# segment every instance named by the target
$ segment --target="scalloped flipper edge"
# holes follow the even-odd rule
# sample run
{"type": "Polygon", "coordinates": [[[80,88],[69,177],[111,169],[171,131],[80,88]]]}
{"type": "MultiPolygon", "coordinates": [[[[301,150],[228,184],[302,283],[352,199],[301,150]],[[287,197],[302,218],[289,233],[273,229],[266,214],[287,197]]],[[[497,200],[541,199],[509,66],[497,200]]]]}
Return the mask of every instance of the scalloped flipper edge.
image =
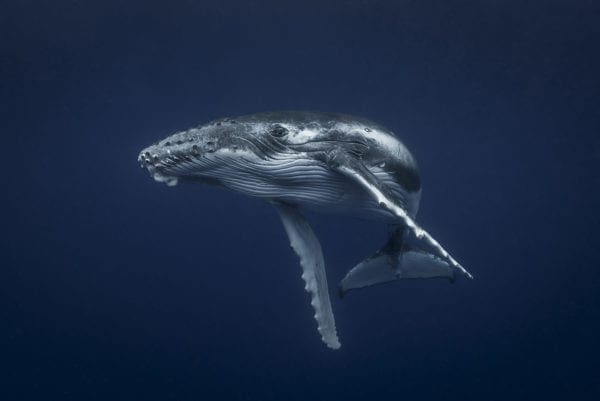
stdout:
{"type": "Polygon", "coordinates": [[[283,204],[275,204],[280,216],[292,248],[300,259],[300,264],[303,271],[302,278],[305,283],[305,290],[311,294],[311,304],[315,311],[314,317],[317,322],[319,332],[324,343],[332,349],[339,349],[341,345],[338,338],[328,290],[323,254],[319,241],[308,222],[297,208],[283,204]]]}

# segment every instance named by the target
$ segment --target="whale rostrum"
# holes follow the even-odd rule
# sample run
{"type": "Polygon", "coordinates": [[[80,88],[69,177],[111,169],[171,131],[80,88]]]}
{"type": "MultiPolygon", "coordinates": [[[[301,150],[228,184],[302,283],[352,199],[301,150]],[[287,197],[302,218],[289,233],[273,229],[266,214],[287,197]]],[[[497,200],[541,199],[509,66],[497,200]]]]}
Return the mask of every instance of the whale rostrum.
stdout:
{"type": "Polygon", "coordinates": [[[340,114],[290,111],[262,113],[216,120],[172,135],[146,148],[139,154],[138,161],[156,181],[172,186],[180,182],[190,182],[217,185],[268,201],[277,209],[292,248],[299,258],[306,290],[310,293],[319,332],[324,343],[335,350],[340,347],[330,300],[321,245],[303,213],[303,209],[359,215],[387,223],[390,227],[390,238],[381,249],[352,268],[340,282],[338,289],[341,296],[353,290],[405,278],[444,278],[454,281],[457,271],[472,279],[471,274],[462,266],[426,231],[415,222],[421,193],[421,183],[416,161],[406,147],[387,129],[366,119],[340,114]]]}

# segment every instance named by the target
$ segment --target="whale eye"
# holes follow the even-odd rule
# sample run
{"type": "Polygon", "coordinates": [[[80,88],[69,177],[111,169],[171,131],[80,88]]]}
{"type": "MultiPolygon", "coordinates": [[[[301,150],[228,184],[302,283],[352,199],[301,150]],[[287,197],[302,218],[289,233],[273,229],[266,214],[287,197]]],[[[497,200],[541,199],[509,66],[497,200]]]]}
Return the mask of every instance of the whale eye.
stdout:
{"type": "Polygon", "coordinates": [[[274,125],[269,132],[272,136],[279,138],[284,137],[286,134],[287,136],[288,131],[286,128],[280,125],[274,125]]]}

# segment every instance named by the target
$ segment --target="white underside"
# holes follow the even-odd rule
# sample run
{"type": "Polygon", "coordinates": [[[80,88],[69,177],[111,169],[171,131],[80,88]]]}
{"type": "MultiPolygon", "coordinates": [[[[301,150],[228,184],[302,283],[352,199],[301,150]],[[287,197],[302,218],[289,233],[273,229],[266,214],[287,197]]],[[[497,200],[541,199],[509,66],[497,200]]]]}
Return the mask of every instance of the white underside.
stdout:
{"type": "MultiPolygon", "coordinates": [[[[203,158],[184,162],[172,169],[174,173],[187,174],[191,171],[201,171],[197,177],[208,176],[217,179],[224,186],[238,192],[254,197],[293,204],[320,211],[350,213],[370,218],[393,220],[393,216],[381,208],[369,193],[347,177],[310,158],[297,157],[266,161],[242,154],[233,155],[216,153],[203,158]]],[[[393,194],[403,205],[411,217],[415,216],[419,207],[420,192],[409,193],[405,191],[393,180],[389,174],[378,167],[372,167],[371,171],[393,194]]],[[[172,184],[174,180],[155,174],[155,180],[172,184]]]]}

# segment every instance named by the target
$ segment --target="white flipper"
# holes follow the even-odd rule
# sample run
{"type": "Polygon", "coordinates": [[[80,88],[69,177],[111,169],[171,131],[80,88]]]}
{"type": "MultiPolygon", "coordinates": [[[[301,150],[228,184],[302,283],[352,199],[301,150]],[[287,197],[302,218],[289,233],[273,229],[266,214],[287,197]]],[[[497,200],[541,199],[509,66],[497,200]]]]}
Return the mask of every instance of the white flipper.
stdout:
{"type": "Polygon", "coordinates": [[[334,166],[339,172],[354,180],[368,192],[382,208],[386,209],[400,220],[416,238],[423,240],[444,258],[454,267],[461,271],[470,278],[473,278],[471,274],[456,261],[432,236],[414,222],[404,209],[393,201],[391,196],[387,195],[380,187],[377,183],[375,178],[362,167],[361,163],[347,163],[338,163],[334,166]]]}
{"type": "Polygon", "coordinates": [[[341,345],[338,339],[329,295],[322,250],[318,240],[304,216],[294,207],[282,204],[275,204],[279,213],[292,248],[299,257],[303,272],[302,277],[305,282],[305,288],[311,295],[311,304],[315,310],[315,316],[323,342],[332,349],[338,349],[341,345]]]}

